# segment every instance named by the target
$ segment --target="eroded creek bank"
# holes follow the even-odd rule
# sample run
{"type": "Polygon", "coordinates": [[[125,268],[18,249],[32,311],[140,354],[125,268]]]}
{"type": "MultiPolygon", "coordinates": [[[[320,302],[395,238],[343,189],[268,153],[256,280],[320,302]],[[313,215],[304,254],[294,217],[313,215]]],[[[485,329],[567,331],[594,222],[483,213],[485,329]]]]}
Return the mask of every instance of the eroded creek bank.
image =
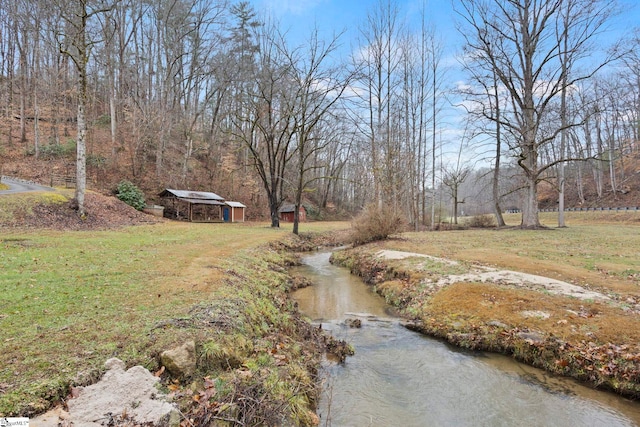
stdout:
{"type": "Polygon", "coordinates": [[[402,425],[411,426],[434,425],[637,425],[640,421],[640,405],[609,393],[595,391],[569,379],[552,376],[541,370],[516,362],[511,358],[496,354],[465,350],[409,330],[403,326],[404,322],[384,300],[349,271],[329,264],[329,253],[319,253],[303,256],[304,266],[295,269],[294,273],[304,275],[314,282],[313,286],[296,291],[293,295],[301,310],[317,325],[354,345],[356,352],[343,363],[325,362],[324,369],[323,393],[320,400],[319,414],[322,425],[402,425]]]}
{"type": "Polygon", "coordinates": [[[628,332],[637,330],[639,325],[637,307],[627,307],[604,294],[556,280],[516,272],[496,270],[413,253],[386,251],[378,246],[374,245],[333,252],[332,262],[348,268],[351,273],[359,276],[410,322],[410,328],[430,336],[441,338],[462,348],[496,352],[511,356],[520,361],[556,374],[575,378],[594,387],[609,390],[634,399],[640,397],[640,349],[637,340],[629,339],[628,332]]]}

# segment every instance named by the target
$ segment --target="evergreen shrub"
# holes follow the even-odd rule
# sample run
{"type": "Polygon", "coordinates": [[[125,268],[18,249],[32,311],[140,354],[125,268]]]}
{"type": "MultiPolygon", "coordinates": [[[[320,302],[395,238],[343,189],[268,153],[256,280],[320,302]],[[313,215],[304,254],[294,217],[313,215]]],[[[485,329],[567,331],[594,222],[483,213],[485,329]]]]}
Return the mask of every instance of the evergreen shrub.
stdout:
{"type": "Polygon", "coordinates": [[[138,210],[142,210],[145,206],[145,198],[143,193],[136,185],[131,182],[127,180],[122,180],[117,187],[116,196],[122,201],[133,207],[138,210]]]}

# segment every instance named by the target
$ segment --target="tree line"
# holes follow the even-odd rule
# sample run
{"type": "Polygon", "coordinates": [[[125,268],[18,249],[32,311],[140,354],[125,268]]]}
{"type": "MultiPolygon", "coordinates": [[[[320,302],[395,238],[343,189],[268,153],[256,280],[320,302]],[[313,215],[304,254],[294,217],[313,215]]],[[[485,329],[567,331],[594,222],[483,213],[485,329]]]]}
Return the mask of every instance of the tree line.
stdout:
{"type": "Polygon", "coordinates": [[[87,168],[115,168],[136,183],[152,178],[163,186],[215,189],[250,204],[268,206],[272,225],[279,226],[278,209],[286,199],[297,206],[310,199],[323,211],[332,205],[351,213],[368,204],[403,214],[415,229],[436,224],[444,197],[453,217],[466,197],[486,198],[499,221],[506,203],[522,207],[522,227],[539,227],[537,190],[542,180],[555,182],[561,202],[566,184],[577,186],[580,195],[587,181],[594,180],[599,194],[624,188],[626,155],[637,153],[640,73],[637,38],[607,45],[600,42],[616,12],[616,3],[608,0],[460,0],[455,11],[465,42],[461,63],[467,83],[453,88],[442,63],[445,48],[424,7],[418,19],[408,22],[396,1],[381,0],[369,9],[358,29],[357,47],[348,55],[342,54],[343,33],[324,38],[320,29],[311,29],[303,40],[291,41],[277,22],[253,9],[248,2],[193,0],[42,0],[5,0],[0,6],[0,113],[9,123],[0,147],[21,144],[36,158],[71,139],[75,140],[76,198],[82,215],[87,168]],[[449,104],[464,106],[465,128],[442,142],[442,133],[453,134],[441,111],[449,104]],[[109,137],[98,139],[96,128],[109,137]],[[479,169],[480,160],[491,166],[479,169]]]}

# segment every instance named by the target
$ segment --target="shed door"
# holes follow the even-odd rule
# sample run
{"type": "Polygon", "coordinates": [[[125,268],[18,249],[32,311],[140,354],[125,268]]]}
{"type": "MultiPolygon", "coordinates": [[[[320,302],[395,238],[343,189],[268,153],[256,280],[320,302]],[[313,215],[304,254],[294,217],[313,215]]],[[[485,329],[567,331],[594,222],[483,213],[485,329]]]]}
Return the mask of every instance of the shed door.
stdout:
{"type": "Polygon", "coordinates": [[[229,207],[224,207],[223,210],[223,220],[226,222],[230,221],[229,220],[229,207]]]}

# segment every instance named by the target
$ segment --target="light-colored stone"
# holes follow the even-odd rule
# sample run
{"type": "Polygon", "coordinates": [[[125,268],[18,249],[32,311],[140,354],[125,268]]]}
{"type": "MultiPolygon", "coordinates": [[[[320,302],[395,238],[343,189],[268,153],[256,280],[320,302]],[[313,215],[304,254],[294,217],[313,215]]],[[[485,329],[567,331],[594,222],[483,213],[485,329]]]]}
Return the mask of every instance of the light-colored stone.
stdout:
{"type": "Polygon", "coordinates": [[[486,323],[490,326],[491,326],[504,329],[508,329],[508,325],[507,325],[504,323],[497,320],[493,320],[486,323]]]}
{"type": "Polygon", "coordinates": [[[178,377],[189,376],[196,372],[196,364],[195,341],[189,341],[179,347],[165,351],[160,356],[162,365],[174,376],[178,377]]]}
{"type": "Polygon", "coordinates": [[[521,316],[525,317],[526,318],[532,318],[547,319],[550,317],[550,313],[538,310],[526,310],[520,312],[521,316]]]}
{"type": "Polygon", "coordinates": [[[124,414],[139,423],[152,423],[157,426],[169,426],[179,424],[179,413],[174,405],[164,400],[156,385],[160,380],[142,366],[135,366],[125,371],[125,364],[117,359],[109,359],[106,363],[108,370],[99,382],[90,386],[78,388],[78,397],[67,400],[67,406],[69,410],[69,421],[75,426],[98,426],[109,421],[110,417],[118,417],[124,414]]]}
{"type": "Polygon", "coordinates": [[[126,365],[120,359],[113,358],[104,363],[107,370],[101,381],[90,386],[75,388],[76,397],[67,401],[68,413],[61,406],[30,420],[30,427],[57,427],[62,426],[85,427],[96,427],[108,424],[111,419],[118,424],[117,418],[124,414],[138,423],[152,423],[156,426],[178,426],[180,422],[180,413],[174,405],[164,400],[162,394],[157,390],[156,385],[159,380],[143,367],[137,366],[125,371],[126,365]]]}
{"type": "Polygon", "coordinates": [[[29,421],[29,427],[58,427],[61,425],[69,425],[70,414],[61,407],[56,408],[51,410],[44,414],[38,416],[34,418],[29,421]]]}
{"type": "Polygon", "coordinates": [[[543,343],[545,338],[542,334],[535,332],[527,332],[523,331],[518,333],[517,332],[517,336],[521,338],[527,342],[532,345],[536,344],[540,344],[543,343]]]}

